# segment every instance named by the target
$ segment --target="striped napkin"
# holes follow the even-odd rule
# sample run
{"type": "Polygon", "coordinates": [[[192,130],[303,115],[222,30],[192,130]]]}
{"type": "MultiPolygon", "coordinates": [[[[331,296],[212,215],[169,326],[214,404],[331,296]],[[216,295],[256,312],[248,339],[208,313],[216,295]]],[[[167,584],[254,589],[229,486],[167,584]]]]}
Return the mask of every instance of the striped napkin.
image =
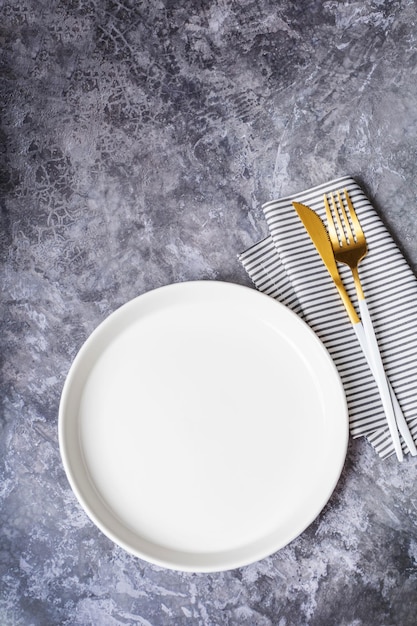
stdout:
{"type": "MultiPolygon", "coordinates": [[[[293,310],[309,324],[327,348],[335,363],[344,386],[349,410],[350,432],[353,437],[365,436],[382,459],[395,453],[377,387],[335,286],[302,223],[292,205],[292,201],[303,203],[315,210],[326,223],[323,194],[347,188],[367,239],[368,254],[360,265],[360,275],[377,336],[385,368],[415,441],[417,442],[417,280],[383,223],[359,186],[351,177],[343,177],[294,195],[268,202],[262,207],[269,230],[269,235],[239,255],[239,260],[258,289],[285,304],[293,310]]],[[[357,302],[352,276],[348,266],[339,265],[340,274],[353,303],[357,302]]],[[[409,451],[402,440],[404,453],[409,451]]]]}

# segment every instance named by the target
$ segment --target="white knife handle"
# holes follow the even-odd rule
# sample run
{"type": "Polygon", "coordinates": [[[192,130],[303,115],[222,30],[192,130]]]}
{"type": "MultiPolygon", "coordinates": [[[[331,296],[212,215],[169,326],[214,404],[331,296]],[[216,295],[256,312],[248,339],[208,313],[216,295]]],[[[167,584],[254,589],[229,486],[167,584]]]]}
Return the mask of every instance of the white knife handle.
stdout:
{"type": "MultiPolygon", "coordinates": [[[[400,405],[394,391],[388,378],[387,379],[388,385],[396,419],[399,430],[412,456],[417,456],[417,449],[400,405]]],[[[362,324],[360,323],[354,325],[357,337],[361,347],[366,357],[371,370],[374,376],[374,367],[371,361],[371,357],[367,354],[368,348],[364,329],[362,324]]]]}
{"type": "Polygon", "coordinates": [[[360,312],[363,324],[364,332],[366,339],[365,344],[365,348],[362,346],[378,387],[392,440],[397,457],[399,461],[403,461],[403,454],[398,431],[394,412],[389,390],[388,384],[374,330],[365,299],[359,299],[360,312]]]}

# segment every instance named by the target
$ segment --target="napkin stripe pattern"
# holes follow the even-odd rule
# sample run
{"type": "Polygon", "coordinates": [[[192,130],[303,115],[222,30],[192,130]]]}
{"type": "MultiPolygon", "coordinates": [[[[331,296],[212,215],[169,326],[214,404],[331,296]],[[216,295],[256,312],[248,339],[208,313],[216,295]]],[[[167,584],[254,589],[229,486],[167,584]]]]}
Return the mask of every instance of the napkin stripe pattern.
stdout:
{"type": "MultiPolygon", "coordinates": [[[[309,324],[326,346],[335,363],[344,386],[348,404],[351,436],[356,437],[365,435],[382,458],[393,454],[394,450],[376,384],[366,362],[344,308],[330,277],[292,205],[293,200],[310,206],[325,221],[323,194],[347,188],[367,239],[369,252],[360,265],[361,278],[380,347],[384,365],[415,440],[417,433],[417,280],[379,217],[361,189],[351,177],[344,177],[306,191],[266,203],[263,208],[270,235],[239,255],[239,259],[257,288],[290,307],[309,324]]],[[[357,302],[353,280],[349,268],[338,266],[344,282],[353,303],[357,302]]]]}
{"type": "Polygon", "coordinates": [[[271,237],[267,237],[241,254],[239,258],[244,267],[259,290],[286,305],[302,317],[302,311],[295,292],[280,261],[275,245],[271,237]]]}

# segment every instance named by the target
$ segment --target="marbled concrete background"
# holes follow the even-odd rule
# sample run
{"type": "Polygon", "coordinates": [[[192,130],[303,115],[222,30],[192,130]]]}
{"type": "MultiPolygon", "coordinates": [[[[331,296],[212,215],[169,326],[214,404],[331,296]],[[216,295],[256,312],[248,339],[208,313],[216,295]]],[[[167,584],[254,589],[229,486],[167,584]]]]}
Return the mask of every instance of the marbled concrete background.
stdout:
{"type": "Polygon", "coordinates": [[[115,308],[137,295],[164,284],[191,279],[219,279],[250,285],[235,256],[266,233],[260,205],[266,201],[346,173],[358,177],[413,265],[417,269],[417,47],[417,14],[414,0],[327,1],[244,1],[4,0],[0,2],[1,64],[1,303],[0,528],[0,626],[238,625],[243,626],[400,626],[417,624],[417,460],[408,458],[401,466],[392,458],[382,463],[362,440],[351,443],[343,476],[331,501],[313,525],[292,544],[264,561],[235,571],[210,575],[176,573],[146,564],[114,546],[90,522],[75,500],[64,474],[58,449],[57,414],[61,388],[74,355],[92,330],[115,308]]]}

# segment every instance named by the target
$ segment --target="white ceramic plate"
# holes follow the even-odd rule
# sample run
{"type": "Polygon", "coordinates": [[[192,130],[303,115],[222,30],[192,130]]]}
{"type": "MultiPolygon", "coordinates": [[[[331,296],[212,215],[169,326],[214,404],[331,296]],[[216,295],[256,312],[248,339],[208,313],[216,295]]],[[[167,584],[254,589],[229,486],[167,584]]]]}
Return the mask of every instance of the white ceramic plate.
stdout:
{"type": "Polygon", "coordinates": [[[102,532],[127,551],[154,564],[185,571],[217,571],[243,566],[274,553],[300,534],[317,516],[331,496],[344,464],[348,438],[348,419],[344,391],[332,360],[314,332],[292,312],[269,297],[247,287],[212,280],[174,284],[139,296],[110,315],[90,336],[75,359],[65,383],[60,406],[59,429],[61,453],[68,479],[83,508],[102,532]]]}

